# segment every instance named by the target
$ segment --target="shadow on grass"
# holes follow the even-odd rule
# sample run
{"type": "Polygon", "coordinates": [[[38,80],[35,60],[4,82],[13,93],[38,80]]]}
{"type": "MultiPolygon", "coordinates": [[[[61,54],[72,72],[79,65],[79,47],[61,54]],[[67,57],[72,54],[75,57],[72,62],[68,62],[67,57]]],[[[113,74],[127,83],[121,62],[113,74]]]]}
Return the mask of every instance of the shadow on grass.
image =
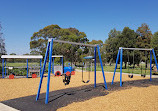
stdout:
{"type": "Polygon", "coordinates": [[[94,88],[92,84],[90,85],[86,85],[78,87],[72,88],[68,88],[60,90],[50,92],[49,99],[49,103],[47,104],[43,103],[45,102],[45,93],[42,93],[38,101],[35,101],[36,95],[35,95],[13,99],[1,102],[3,103],[10,106],[23,111],[53,111],[57,110],[57,109],[68,105],[74,102],[78,102],[88,100],[92,98],[102,96],[106,96],[107,94],[115,92],[115,91],[129,89],[133,87],[148,87],[152,85],[158,85],[158,78],[153,78],[152,81],[149,81],[149,79],[138,80],[128,81],[124,81],[123,86],[124,87],[119,87],[119,82],[115,82],[112,86],[111,83],[107,83],[108,87],[108,90],[106,90],[105,91],[104,84],[100,83],[99,85],[98,83],[96,88],[94,88]]]}

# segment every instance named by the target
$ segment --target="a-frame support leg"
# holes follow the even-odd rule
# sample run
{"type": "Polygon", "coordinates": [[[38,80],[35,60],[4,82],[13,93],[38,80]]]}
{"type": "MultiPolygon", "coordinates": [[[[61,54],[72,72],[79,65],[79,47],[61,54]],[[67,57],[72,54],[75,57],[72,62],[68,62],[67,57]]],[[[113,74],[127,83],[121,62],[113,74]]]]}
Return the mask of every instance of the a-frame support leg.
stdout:
{"type": "Polygon", "coordinates": [[[158,66],[156,56],[153,48],[152,51],[154,58],[157,69],[158,71],[158,66]]]}
{"type": "Polygon", "coordinates": [[[152,51],[150,49],[150,81],[152,81],[152,51]]]}
{"type": "MultiPolygon", "coordinates": [[[[158,66],[156,56],[153,48],[152,51],[154,58],[157,69],[158,72],[158,66]]],[[[151,78],[150,79],[151,81],[151,78]]]]}
{"type": "Polygon", "coordinates": [[[120,87],[122,87],[122,64],[123,60],[122,62],[123,57],[122,59],[123,51],[123,49],[121,47],[120,52],[120,87]]]}
{"type": "Polygon", "coordinates": [[[40,91],[42,83],[45,70],[45,68],[46,64],[49,51],[50,43],[50,41],[48,41],[47,47],[44,60],[42,71],[41,75],[40,80],[39,86],[36,98],[36,101],[39,99],[40,91]]]}
{"type": "Polygon", "coordinates": [[[113,76],[112,83],[111,83],[113,86],[115,75],[116,71],[119,58],[120,52],[120,51],[119,49],[117,56],[116,63],[113,76]]]}
{"type": "Polygon", "coordinates": [[[49,96],[49,92],[50,80],[51,66],[52,58],[53,44],[53,39],[51,39],[50,48],[49,55],[49,59],[48,72],[47,86],[46,95],[45,104],[48,104],[49,96]]]}
{"type": "Polygon", "coordinates": [[[96,87],[96,46],[94,49],[94,87],[96,87]]]}
{"type": "Polygon", "coordinates": [[[100,51],[99,45],[97,45],[98,53],[99,58],[102,71],[104,81],[105,89],[107,89],[107,85],[104,72],[102,61],[100,51]]]}

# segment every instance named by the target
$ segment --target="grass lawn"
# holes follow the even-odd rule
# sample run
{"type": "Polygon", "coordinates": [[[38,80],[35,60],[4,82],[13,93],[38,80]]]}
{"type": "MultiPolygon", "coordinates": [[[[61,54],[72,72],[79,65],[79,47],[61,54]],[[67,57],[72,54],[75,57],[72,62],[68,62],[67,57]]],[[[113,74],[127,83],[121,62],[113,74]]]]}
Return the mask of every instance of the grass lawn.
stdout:
{"type": "MultiPolygon", "coordinates": [[[[134,70],[133,70],[131,65],[128,70],[128,66],[125,70],[125,66],[122,67],[122,68],[122,72],[125,73],[132,73],[132,70],[134,74],[141,74],[141,69],[139,65],[139,67],[137,66],[136,65],[134,70]]],[[[109,72],[114,72],[115,66],[115,64],[110,65],[112,66],[108,65],[103,66],[104,70],[104,71],[109,72]]],[[[23,66],[27,66],[27,64],[26,63],[7,63],[7,66],[19,67],[21,66],[25,67],[23,66]]],[[[39,63],[35,62],[33,63],[29,63],[30,68],[32,66],[39,66],[39,63]]],[[[150,73],[149,65],[148,63],[148,68],[146,70],[146,74],[149,75],[150,73]]],[[[145,74],[145,63],[144,66],[141,67],[143,67],[142,74],[145,74]]],[[[118,67],[116,71],[116,72],[120,72],[120,66],[118,63],[118,67]]],[[[101,71],[101,67],[99,66],[96,67],[97,71],[101,71]]],[[[46,65],[46,72],[48,69],[48,62],[46,65]]],[[[92,66],[92,70],[94,71],[94,66],[92,66]]],[[[78,68],[76,69],[80,69],[82,68],[78,68]]]]}
{"type": "MultiPolygon", "coordinates": [[[[124,65],[122,68],[122,72],[125,73],[132,73],[133,72],[133,74],[141,74],[141,67],[135,66],[134,71],[132,68],[132,66],[129,66],[129,69],[127,66],[126,70],[124,65]]],[[[108,65],[103,66],[104,70],[104,71],[109,72],[114,72],[115,66],[115,64],[111,65],[112,66],[108,65]]],[[[146,75],[150,75],[150,71],[149,67],[150,68],[148,64],[148,68],[146,69],[146,75]]],[[[145,74],[145,66],[146,65],[142,66],[142,74],[145,74]]],[[[116,72],[120,72],[120,66],[119,63],[116,71],[116,72]]],[[[97,71],[101,71],[101,66],[97,66],[96,69],[97,71]]],[[[93,72],[94,70],[94,65],[92,68],[93,72]]],[[[77,68],[80,69],[82,68],[77,68]]]]}

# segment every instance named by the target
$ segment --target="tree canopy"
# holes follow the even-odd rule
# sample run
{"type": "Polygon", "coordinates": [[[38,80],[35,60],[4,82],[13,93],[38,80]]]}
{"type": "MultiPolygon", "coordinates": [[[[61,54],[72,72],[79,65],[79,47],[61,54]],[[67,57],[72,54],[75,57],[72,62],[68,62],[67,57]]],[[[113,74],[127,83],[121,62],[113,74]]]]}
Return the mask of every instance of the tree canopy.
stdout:
{"type": "MultiPolygon", "coordinates": [[[[53,38],[57,40],[61,40],[74,42],[83,43],[88,43],[89,39],[88,41],[86,34],[83,32],[81,32],[75,28],[62,28],[57,25],[51,25],[47,26],[42,29],[41,29],[37,32],[35,32],[31,38],[30,44],[31,54],[40,54],[44,55],[45,53],[48,40],[48,38],[53,38]]],[[[54,43],[53,46],[53,54],[56,55],[64,55],[66,59],[69,59],[71,55],[73,59],[74,58],[79,56],[80,55],[76,56],[75,52],[81,52],[80,46],[76,46],[69,44],[54,43]]],[[[75,61],[74,59],[73,61],[75,61]]]]}
{"type": "Polygon", "coordinates": [[[1,22],[0,25],[0,55],[5,54],[6,54],[5,44],[3,36],[1,22]]]}
{"type": "MultiPolygon", "coordinates": [[[[148,48],[152,47],[156,50],[158,50],[158,32],[155,32],[153,36],[150,30],[149,26],[145,23],[144,23],[135,31],[133,30],[128,27],[124,27],[122,31],[119,31],[114,28],[115,29],[110,30],[107,40],[105,40],[104,44],[102,40],[95,40],[89,41],[85,33],[84,32],[80,32],[78,29],[74,28],[62,28],[57,25],[50,25],[45,27],[32,35],[30,43],[31,54],[40,54],[44,55],[45,53],[48,40],[48,38],[53,38],[57,40],[71,41],[74,42],[82,43],[95,44],[99,44],[100,46],[100,50],[103,62],[105,62],[114,63],[116,59],[119,47],[140,48],[148,48]]],[[[94,49],[88,47],[84,47],[75,45],[58,43],[54,43],[53,46],[53,54],[56,55],[64,55],[65,59],[69,61],[74,61],[81,62],[83,61],[83,57],[89,55],[90,52],[90,54],[94,54],[94,49]]],[[[123,58],[123,62],[126,64],[128,60],[128,56],[130,57],[129,61],[131,65],[133,62],[133,52],[131,51],[124,51],[123,58]]],[[[135,64],[139,63],[141,61],[139,60],[144,60],[145,56],[145,52],[134,51],[135,55],[135,64]]],[[[98,58],[97,61],[99,61],[98,58]]]]}
{"type": "Polygon", "coordinates": [[[152,34],[149,27],[146,23],[143,23],[140,28],[139,26],[136,32],[137,34],[137,43],[136,41],[137,46],[135,47],[144,48],[150,48],[151,47],[150,42],[151,42],[152,34]]]}
{"type": "MultiPolygon", "coordinates": [[[[151,32],[149,29],[148,25],[144,24],[142,24],[142,26],[138,28],[136,32],[128,27],[124,27],[123,31],[118,31],[115,29],[113,29],[110,31],[108,39],[105,41],[106,47],[105,45],[106,53],[107,62],[114,62],[114,60],[116,60],[117,55],[119,47],[134,48],[138,47],[142,48],[141,47],[145,48],[150,47],[151,32]],[[144,42],[147,40],[148,40],[148,42],[144,42]],[[141,38],[141,42],[140,40],[141,38]],[[147,31],[144,31],[145,30],[147,31]]],[[[126,68],[126,63],[128,62],[128,58],[131,65],[133,62],[133,52],[128,50],[124,50],[123,59],[126,68]]],[[[141,54],[137,51],[135,51],[134,57],[136,58],[135,61],[136,61],[135,64],[140,62],[140,56],[141,54]]]]}
{"type": "Polygon", "coordinates": [[[158,32],[155,32],[152,37],[151,40],[151,47],[154,48],[154,49],[156,52],[158,58],[158,32]]]}

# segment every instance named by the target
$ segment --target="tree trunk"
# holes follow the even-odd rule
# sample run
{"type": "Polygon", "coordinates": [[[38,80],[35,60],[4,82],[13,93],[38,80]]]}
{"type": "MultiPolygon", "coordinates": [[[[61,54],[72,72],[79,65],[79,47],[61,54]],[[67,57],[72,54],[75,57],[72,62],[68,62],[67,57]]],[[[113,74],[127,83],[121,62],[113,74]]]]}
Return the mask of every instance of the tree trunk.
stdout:
{"type": "Polygon", "coordinates": [[[127,62],[125,62],[125,70],[127,67],[127,62]]]}

